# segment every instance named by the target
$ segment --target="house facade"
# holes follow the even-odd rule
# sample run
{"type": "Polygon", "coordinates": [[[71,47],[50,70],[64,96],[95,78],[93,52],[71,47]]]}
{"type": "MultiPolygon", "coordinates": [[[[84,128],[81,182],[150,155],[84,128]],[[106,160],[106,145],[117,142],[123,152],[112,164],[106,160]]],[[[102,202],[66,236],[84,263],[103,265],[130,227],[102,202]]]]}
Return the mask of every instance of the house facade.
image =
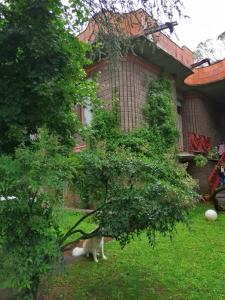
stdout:
{"type": "MultiPolygon", "coordinates": [[[[202,169],[196,167],[193,159],[195,155],[200,153],[207,154],[212,148],[223,144],[225,140],[225,59],[209,66],[193,68],[194,60],[194,54],[191,50],[184,46],[180,47],[176,44],[167,36],[161,32],[146,35],[145,30],[146,26],[155,26],[151,19],[142,9],[128,14],[124,14],[121,25],[126,32],[133,40],[134,45],[141,46],[135,48],[135,54],[130,53],[123,56],[119,62],[117,68],[113,68],[107,59],[103,59],[88,67],[86,71],[89,77],[98,74],[99,89],[98,94],[106,103],[110,103],[111,99],[116,96],[120,101],[120,114],[121,126],[125,131],[129,131],[141,125],[143,121],[143,107],[146,101],[150,81],[155,78],[159,77],[162,73],[166,72],[173,83],[173,96],[174,106],[176,113],[178,127],[180,132],[179,145],[181,162],[189,162],[188,170],[193,177],[199,180],[201,192],[206,193],[209,187],[208,182],[208,178],[214,167],[216,162],[212,160],[202,169]]],[[[85,31],[79,35],[79,39],[86,42],[93,42],[96,35],[93,21],[90,21],[85,31]]]]}

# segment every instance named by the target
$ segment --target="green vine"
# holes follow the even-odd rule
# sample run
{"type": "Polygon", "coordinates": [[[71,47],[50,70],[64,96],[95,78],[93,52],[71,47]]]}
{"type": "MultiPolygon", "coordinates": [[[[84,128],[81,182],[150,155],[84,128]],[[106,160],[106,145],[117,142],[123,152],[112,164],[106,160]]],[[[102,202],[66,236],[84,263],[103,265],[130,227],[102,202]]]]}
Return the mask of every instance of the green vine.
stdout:
{"type": "Polygon", "coordinates": [[[162,144],[165,148],[169,148],[173,147],[176,143],[178,138],[179,132],[176,126],[176,118],[174,109],[173,104],[172,83],[169,79],[164,76],[158,79],[154,80],[150,82],[148,95],[147,102],[144,108],[144,113],[146,121],[148,128],[156,138],[162,142],[162,144]]]}

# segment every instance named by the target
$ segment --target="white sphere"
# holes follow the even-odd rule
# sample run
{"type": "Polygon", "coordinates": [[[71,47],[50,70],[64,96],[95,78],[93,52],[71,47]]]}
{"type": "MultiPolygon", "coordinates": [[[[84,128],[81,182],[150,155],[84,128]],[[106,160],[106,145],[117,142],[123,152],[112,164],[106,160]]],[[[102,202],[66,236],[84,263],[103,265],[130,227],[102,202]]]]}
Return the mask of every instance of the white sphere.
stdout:
{"type": "Polygon", "coordinates": [[[216,211],[211,209],[210,209],[206,211],[205,214],[206,219],[212,221],[216,220],[218,216],[216,211]]]}

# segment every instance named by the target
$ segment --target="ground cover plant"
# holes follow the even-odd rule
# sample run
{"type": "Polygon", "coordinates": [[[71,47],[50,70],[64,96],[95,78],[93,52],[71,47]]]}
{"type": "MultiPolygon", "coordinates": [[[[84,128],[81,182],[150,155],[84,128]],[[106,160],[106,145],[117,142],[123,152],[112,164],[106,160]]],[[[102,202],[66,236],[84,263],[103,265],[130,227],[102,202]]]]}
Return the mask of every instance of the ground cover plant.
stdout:
{"type": "Polygon", "coordinates": [[[200,205],[191,212],[190,221],[190,230],[182,224],[177,226],[177,232],[173,238],[173,242],[168,238],[157,235],[158,242],[154,248],[149,246],[144,235],[139,239],[137,238],[130,244],[122,250],[118,243],[114,241],[106,244],[105,249],[108,261],[100,261],[97,265],[90,259],[83,257],[78,261],[68,266],[67,273],[63,276],[57,276],[51,279],[48,289],[48,294],[45,299],[51,300],[56,299],[74,300],[99,299],[113,300],[132,299],[148,300],[155,299],[183,299],[187,300],[206,299],[224,299],[225,295],[225,280],[224,269],[225,259],[224,252],[225,244],[224,237],[225,215],[221,214],[216,222],[212,222],[206,221],[204,215],[205,210],[211,208],[209,205],[200,205]]]}

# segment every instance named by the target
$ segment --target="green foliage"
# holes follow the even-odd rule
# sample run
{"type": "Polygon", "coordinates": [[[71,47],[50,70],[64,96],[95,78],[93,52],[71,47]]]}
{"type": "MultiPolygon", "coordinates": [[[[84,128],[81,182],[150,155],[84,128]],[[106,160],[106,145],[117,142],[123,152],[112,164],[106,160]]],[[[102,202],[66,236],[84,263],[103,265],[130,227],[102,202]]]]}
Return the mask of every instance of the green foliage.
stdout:
{"type": "Polygon", "coordinates": [[[219,154],[217,146],[214,147],[209,151],[207,156],[209,159],[213,159],[218,160],[219,158],[219,154]]]}
{"type": "Polygon", "coordinates": [[[0,214],[1,218],[0,229],[0,240],[1,256],[0,260],[1,272],[0,279],[4,286],[17,288],[22,291],[22,299],[33,299],[36,295],[40,277],[45,274],[50,270],[51,263],[60,255],[59,241],[60,233],[58,226],[54,208],[63,204],[63,200],[62,193],[65,180],[69,180],[69,168],[66,157],[63,152],[56,138],[47,134],[46,131],[41,131],[39,140],[29,147],[23,147],[16,150],[15,157],[4,155],[0,155],[0,194],[1,198],[0,205],[0,214]]]}
{"type": "Polygon", "coordinates": [[[100,143],[102,147],[111,147],[117,140],[121,135],[121,131],[120,124],[118,116],[119,107],[119,103],[117,99],[113,99],[111,107],[106,108],[103,103],[99,100],[94,102],[93,109],[93,113],[94,117],[91,123],[91,126],[82,128],[80,133],[83,138],[88,144],[92,148],[96,149],[100,143]]]}
{"type": "Polygon", "coordinates": [[[157,125],[145,127],[132,132],[122,132],[118,125],[118,120],[116,116],[116,109],[108,110],[101,105],[94,108],[93,125],[86,129],[85,135],[88,148],[76,156],[76,173],[74,179],[74,185],[81,198],[97,209],[95,215],[103,234],[113,236],[124,246],[135,236],[146,230],[150,243],[154,244],[156,232],[172,235],[177,222],[186,222],[189,209],[193,205],[196,194],[193,190],[196,185],[185,169],[175,160],[174,145],[177,136],[172,124],[172,109],[167,102],[162,102],[162,111],[168,112],[164,114],[167,126],[163,126],[163,121],[161,117],[156,117],[157,125]]]}
{"type": "Polygon", "coordinates": [[[93,52],[91,52],[90,56],[93,61],[99,61],[107,57],[111,63],[111,68],[116,68],[121,57],[131,52],[134,52],[134,46],[133,39],[129,36],[127,36],[127,32],[121,29],[120,24],[124,21],[121,19],[121,15],[118,15],[119,18],[113,23],[108,16],[104,22],[109,22],[102,27],[98,33],[96,38],[95,47],[93,52]]]}
{"type": "Polygon", "coordinates": [[[14,151],[15,147],[22,143],[29,144],[31,134],[37,133],[38,129],[45,126],[53,133],[57,134],[65,145],[72,146],[74,142],[74,134],[77,128],[77,118],[72,109],[76,103],[82,103],[85,95],[91,97],[93,93],[92,84],[85,81],[85,73],[83,67],[89,63],[85,56],[89,46],[80,43],[66,28],[67,20],[60,0],[53,1],[49,0],[44,1],[36,0],[9,0],[0,5],[0,101],[1,108],[0,113],[0,151],[7,153],[14,151]]]}
{"type": "Polygon", "coordinates": [[[195,156],[194,159],[195,163],[197,167],[204,167],[208,162],[208,161],[207,157],[204,156],[200,154],[199,154],[195,156]]]}
{"type": "Polygon", "coordinates": [[[154,153],[147,155],[133,153],[127,149],[116,148],[117,150],[107,152],[99,150],[94,153],[93,151],[83,151],[79,156],[80,162],[79,176],[75,179],[77,189],[80,193],[81,197],[89,197],[90,202],[95,203],[96,207],[102,207],[97,213],[97,218],[101,228],[104,228],[104,233],[114,237],[120,241],[123,246],[135,235],[146,229],[150,242],[154,243],[155,233],[158,231],[163,234],[169,233],[171,234],[177,222],[186,220],[188,210],[193,203],[194,192],[193,191],[194,183],[183,168],[172,158],[164,156],[163,158],[154,153]]]}
{"type": "Polygon", "coordinates": [[[145,118],[149,129],[156,138],[156,139],[160,139],[163,143],[165,148],[169,148],[173,146],[176,142],[178,137],[178,130],[176,127],[176,122],[174,109],[173,105],[172,86],[172,82],[165,77],[161,77],[160,79],[154,80],[150,82],[148,97],[147,103],[144,109],[145,118]]]}

